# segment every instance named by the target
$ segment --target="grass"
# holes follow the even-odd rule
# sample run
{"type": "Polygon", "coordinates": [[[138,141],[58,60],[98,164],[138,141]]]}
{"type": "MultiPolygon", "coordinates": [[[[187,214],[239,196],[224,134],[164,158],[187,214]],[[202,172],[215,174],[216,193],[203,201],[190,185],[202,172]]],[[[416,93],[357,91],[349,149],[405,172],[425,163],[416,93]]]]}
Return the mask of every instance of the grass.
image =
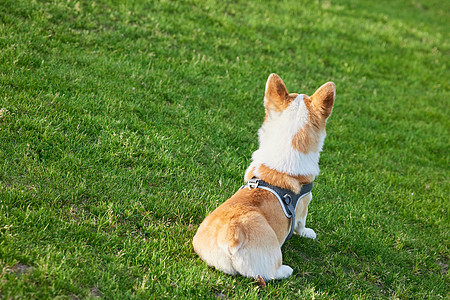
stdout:
{"type": "Polygon", "coordinates": [[[0,183],[0,298],[94,298],[117,299],[189,298],[424,299],[449,299],[449,115],[449,2],[434,1],[141,1],[5,1],[0,2],[0,183]],[[244,172],[257,145],[257,131],[263,119],[262,99],[266,77],[272,72],[280,74],[290,91],[310,94],[329,79],[337,84],[337,98],[321,159],[321,175],[316,179],[308,223],[319,236],[315,241],[295,237],[283,246],[284,262],[294,268],[294,275],[285,280],[270,282],[266,288],[258,287],[251,279],[226,275],[208,267],[195,255],[190,242],[202,219],[240,187],[244,172]]]}

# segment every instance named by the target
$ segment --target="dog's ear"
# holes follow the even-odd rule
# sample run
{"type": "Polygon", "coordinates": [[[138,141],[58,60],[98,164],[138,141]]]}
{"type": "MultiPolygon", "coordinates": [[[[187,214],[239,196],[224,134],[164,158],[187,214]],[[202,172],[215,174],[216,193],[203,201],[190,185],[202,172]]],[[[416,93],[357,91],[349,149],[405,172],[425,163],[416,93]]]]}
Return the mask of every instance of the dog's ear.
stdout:
{"type": "Polygon", "coordinates": [[[335,84],[332,82],[327,82],[317,89],[315,93],[311,97],[311,102],[314,107],[320,114],[326,118],[328,118],[331,114],[335,98],[335,84]]]}
{"type": "Polygon", "coordinates": [[[273,73],[267,78],[264,101],[265,109],[278,112],[283,110],[289,105],[290,101],[288,92],[284,83],[280,77],[277,74],[273,73]]]}

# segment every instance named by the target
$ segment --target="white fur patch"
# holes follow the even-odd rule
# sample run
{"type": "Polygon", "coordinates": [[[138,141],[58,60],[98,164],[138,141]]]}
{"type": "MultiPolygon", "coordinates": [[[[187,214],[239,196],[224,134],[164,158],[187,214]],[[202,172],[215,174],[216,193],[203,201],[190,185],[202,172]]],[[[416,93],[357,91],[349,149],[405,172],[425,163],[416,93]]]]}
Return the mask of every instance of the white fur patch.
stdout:
{"type": "Polygon", "coordinates": [[[319,155],[325,138],[325,134],[320,138],[318,151],[305,154],[293,148],[292,143],[293,139],[297,132],[305,126],[308,121],[309,112],[303,100],[303,95],[299,94],[293,102],[282,112],[276,112],[270,111],[266,121],[258,131],[259,139],[259,149],[253,153],[250,169],[255,166],[254,175],[258,177],[258,167],[263,164],[272,169],[292,175],[310,175],[317,176],[320,171],[318,164],[319,160],[319,155]]]}

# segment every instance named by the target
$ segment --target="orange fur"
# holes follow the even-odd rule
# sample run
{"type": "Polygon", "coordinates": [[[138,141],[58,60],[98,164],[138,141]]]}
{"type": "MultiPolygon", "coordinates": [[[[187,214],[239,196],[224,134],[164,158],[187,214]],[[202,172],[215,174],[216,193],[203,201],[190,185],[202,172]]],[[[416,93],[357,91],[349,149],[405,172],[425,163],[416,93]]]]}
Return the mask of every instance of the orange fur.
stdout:
{"type": "Polygon", "coordinates": [[[243,178],[247,181],[253,177],[257,177],[270,184],[283,188],[291,190],[295,193],[299,193],[302,185],[312,182],[314,180],[314,176],[310,175],[291,175],[271,169],[263,164],[258,169],[258,176],[255,176],[254,172],[254,168],[249,172],[247,173],[247,177],[243,178]]]}
{"type": "Polygon", "coordinates": [[[312,101],[312,105],[316,108],[314,109],[319,112],[325,120],[329,117],[332,111],[332,108],[334,104],[335,94],[335,84],[332,82],[327,82],[318,89],[316,91],[311,97],[312,101]]]}
{"type": "Polygon", "coordinates": [[[305,127],[299,130],[292,141],[292,146],[299,151],[306,154],[310,152],[314,147],[317,142],[317,136],[315,136],[314,132],[312,129],[310,124],[306,124],[305,127]]]}
{"type": "Polygon", "coordinates": [[[294,148],[303,153],[308,153],[311,151],[317,151],[318,139],[319,132],[325,132],[326,118],[330,115],[334,101],[334,91],[335,87],[334,83],[328,82],[321,87],[310,97],[305,94],[303,99],[309,112],[309,119],[304,128],[300,129],[293,139],[292,144],[294,148]]]}
{"type": "Polygon", "coordinates": [[[294,98],[290,97],[284,84],[281,78],[277,74],[272,74],[269,78],[266,85],[265,98],[265,103],[267,107],[266,110],[266,115],[270,109],[271,110],[277,112],[281,111],[287,108],[291,102],[294,98]]]}

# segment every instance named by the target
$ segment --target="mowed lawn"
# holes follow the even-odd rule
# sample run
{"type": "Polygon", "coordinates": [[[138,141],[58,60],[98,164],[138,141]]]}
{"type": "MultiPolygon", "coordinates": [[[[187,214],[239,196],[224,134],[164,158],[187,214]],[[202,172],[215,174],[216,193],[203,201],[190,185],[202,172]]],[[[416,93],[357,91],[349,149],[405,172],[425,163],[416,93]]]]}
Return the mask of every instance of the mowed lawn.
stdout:
{"type": "Polygon", "coordinates": [[[449,163],[450,147],[449,38],[450,2],[421,0],[309,1],[111,1],[51,1],[0,0],[0,299],[83,299],[88,298],[121,299],[199,298],[226,299],[449,299],[449,163]],[[258,146],[257,131],[264,118],[263,98],[266,79],[273,71],[283,78],[289,91],[311,94],[326,81],[336,82],[337,95],[334,109],[327,126],[328,135],[320,160],[321,174],[316,178],[307,223],[319,235],[315,241],[295,236],[282,247],[284,263],[295,269],[291,278],[270,282],[263,288],[252,279],[226,275],[206,265],[193,251],[191,240],[203,218],[242,186],[244,172],[258,146]]]}

